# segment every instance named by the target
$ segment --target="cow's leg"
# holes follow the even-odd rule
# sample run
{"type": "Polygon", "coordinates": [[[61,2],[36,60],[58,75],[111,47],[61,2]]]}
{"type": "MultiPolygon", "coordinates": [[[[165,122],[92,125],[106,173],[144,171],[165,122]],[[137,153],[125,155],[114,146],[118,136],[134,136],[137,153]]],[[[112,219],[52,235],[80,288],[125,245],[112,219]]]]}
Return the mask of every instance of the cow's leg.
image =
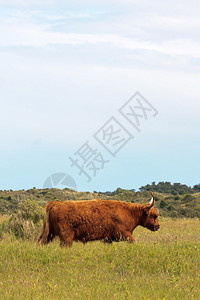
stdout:
{"type": "Polygon", "coordinates": [[[130,241],[128,242],[133,243],[135,240],[132,235],[131,232],[127,231],[123,232],[122,231],[122,235],[124,239],[130,241]]]}
{"type": "Polygon", "coordinates": [[[60,245],[63,246],[67,246],[71,247],[73,242],[74,236],[74,231],[70,230],[65,230],[65,231],[61,233],[60,238],[61,242],[60,245]]]}
{"type": "Polygon", "coordinates": [[[55,235],[52,233],[50,233],[47,238],[47,243],[52,242],[53,238],[54,240],[55,235]]]}

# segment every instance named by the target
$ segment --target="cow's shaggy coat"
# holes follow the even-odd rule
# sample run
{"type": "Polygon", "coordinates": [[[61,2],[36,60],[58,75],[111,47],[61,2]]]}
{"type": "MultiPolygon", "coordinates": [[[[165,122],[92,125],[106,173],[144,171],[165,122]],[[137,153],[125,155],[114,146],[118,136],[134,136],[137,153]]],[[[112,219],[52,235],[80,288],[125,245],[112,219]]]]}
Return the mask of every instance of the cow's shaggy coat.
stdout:
{"type": "Polygon", "coordinates": [[[81,241],[84,243],[88,241],[99,240],[103,240],[108,242],[124,240],[128,240],[133,243],[134,239],[131,232],[139,225],[140,225],[154,231],[159,229],[158,214],[155,208],[149,203],[144,205],[128,203],[120,201],[94,199],[96,200],[76,201],[51,201],[46,206],[46,219],[44,223],[43,231],[39,239],[42,245],[53,240],[54,236],[59,236],[62,245],[72,246],[73,241],[81,241]]]}

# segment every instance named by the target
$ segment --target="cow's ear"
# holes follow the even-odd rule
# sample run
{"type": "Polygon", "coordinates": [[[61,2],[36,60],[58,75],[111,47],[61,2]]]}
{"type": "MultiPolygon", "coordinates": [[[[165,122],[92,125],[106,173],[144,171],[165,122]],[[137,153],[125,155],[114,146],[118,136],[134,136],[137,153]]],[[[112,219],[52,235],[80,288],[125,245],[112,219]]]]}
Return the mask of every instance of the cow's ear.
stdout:
{"type": "Polygon", "coordinates": [[[147,216],[149,213],[150,207],[147,205],[146,204],[144,208],[144,212],[147,216]]]}

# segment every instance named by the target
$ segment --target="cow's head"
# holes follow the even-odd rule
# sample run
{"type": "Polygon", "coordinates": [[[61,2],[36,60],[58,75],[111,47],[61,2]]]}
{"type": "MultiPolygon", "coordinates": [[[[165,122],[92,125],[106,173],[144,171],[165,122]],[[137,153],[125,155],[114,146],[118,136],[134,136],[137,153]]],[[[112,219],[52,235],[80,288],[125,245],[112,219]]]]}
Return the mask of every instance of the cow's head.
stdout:
{"type": "Polygon", "coordinates": [[[160,226],[158,220],[158,213],[154,207],[155,199],[152,193],[152,197],[149,203],[145,204],[143,207],[143,213],[141,219],[140,225],[149,229],[149,230],[156,231],[158,230],[160,226]]]}

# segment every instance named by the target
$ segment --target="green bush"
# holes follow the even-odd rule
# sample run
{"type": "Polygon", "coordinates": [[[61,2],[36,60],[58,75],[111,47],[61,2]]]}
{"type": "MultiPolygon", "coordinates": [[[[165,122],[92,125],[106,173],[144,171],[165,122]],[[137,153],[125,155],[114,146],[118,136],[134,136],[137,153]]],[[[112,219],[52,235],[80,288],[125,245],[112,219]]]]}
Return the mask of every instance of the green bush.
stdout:
{"type": "Polygon", "coordinates": [[[191,195],[186,195],[181,201],[181,202],[186,203],[192,202],[195,198],[191,195]]]}
{"type": "Polygon", "coordinates": [[[179,209],[179,213],[183,216],[185,216],[187,212],[184,208],[180,208],[182,209],[179,209]]]}
{"type": "Polygon", "coordinates": [[[4,220],[2,216],[1,218],[0,227],[0,239],[4,238],[3,237],[3,234],[9,234],[14,235],[18,240],[18,238],[30,240],[36,240],[38,237],[40,233],[43,222],[44,216],[44,212],[45,214],[44,208],[37,204],[38,203],[29,199],[28,199],[23,202],[18,204],[18,208],[17,212],[12,214],[11,217],[7,216],[8,217],[4,220]]]}
{"type": "Polygon", "coordinates": [[[167,203],[163,200],[161,200],[160,204],[160,208],[163,208],[167,206],[167,203]]]}
{"type": "Polygon", "coordinates": [[[29,199],[26,200],[18,205],[19,211],[21,211],[21,214],[23,219],[33,221],[34,225],[35,224],[40,221],[40,220],[44,218],[44,208],[43,208],[36,203],[38,202],[32,201],[29,199]]]}
{"type": "Polygon", "coordinates": [[[42,220],[36,224],[31,220],[28,220],[24,219],[21,212],[18,213],[11,216],[8,222],[7,227],[6,229],[7,233],[12,234],[18,239],[20,238],[24,240],[35,240],[38,238],[42,225],[42,220]]]}
{"type": "Polygon", "coordinates": [[[169,212],[170,211],[175,210],[175,208],[171,205],[170,204],[167,208],[169,212]]]}

